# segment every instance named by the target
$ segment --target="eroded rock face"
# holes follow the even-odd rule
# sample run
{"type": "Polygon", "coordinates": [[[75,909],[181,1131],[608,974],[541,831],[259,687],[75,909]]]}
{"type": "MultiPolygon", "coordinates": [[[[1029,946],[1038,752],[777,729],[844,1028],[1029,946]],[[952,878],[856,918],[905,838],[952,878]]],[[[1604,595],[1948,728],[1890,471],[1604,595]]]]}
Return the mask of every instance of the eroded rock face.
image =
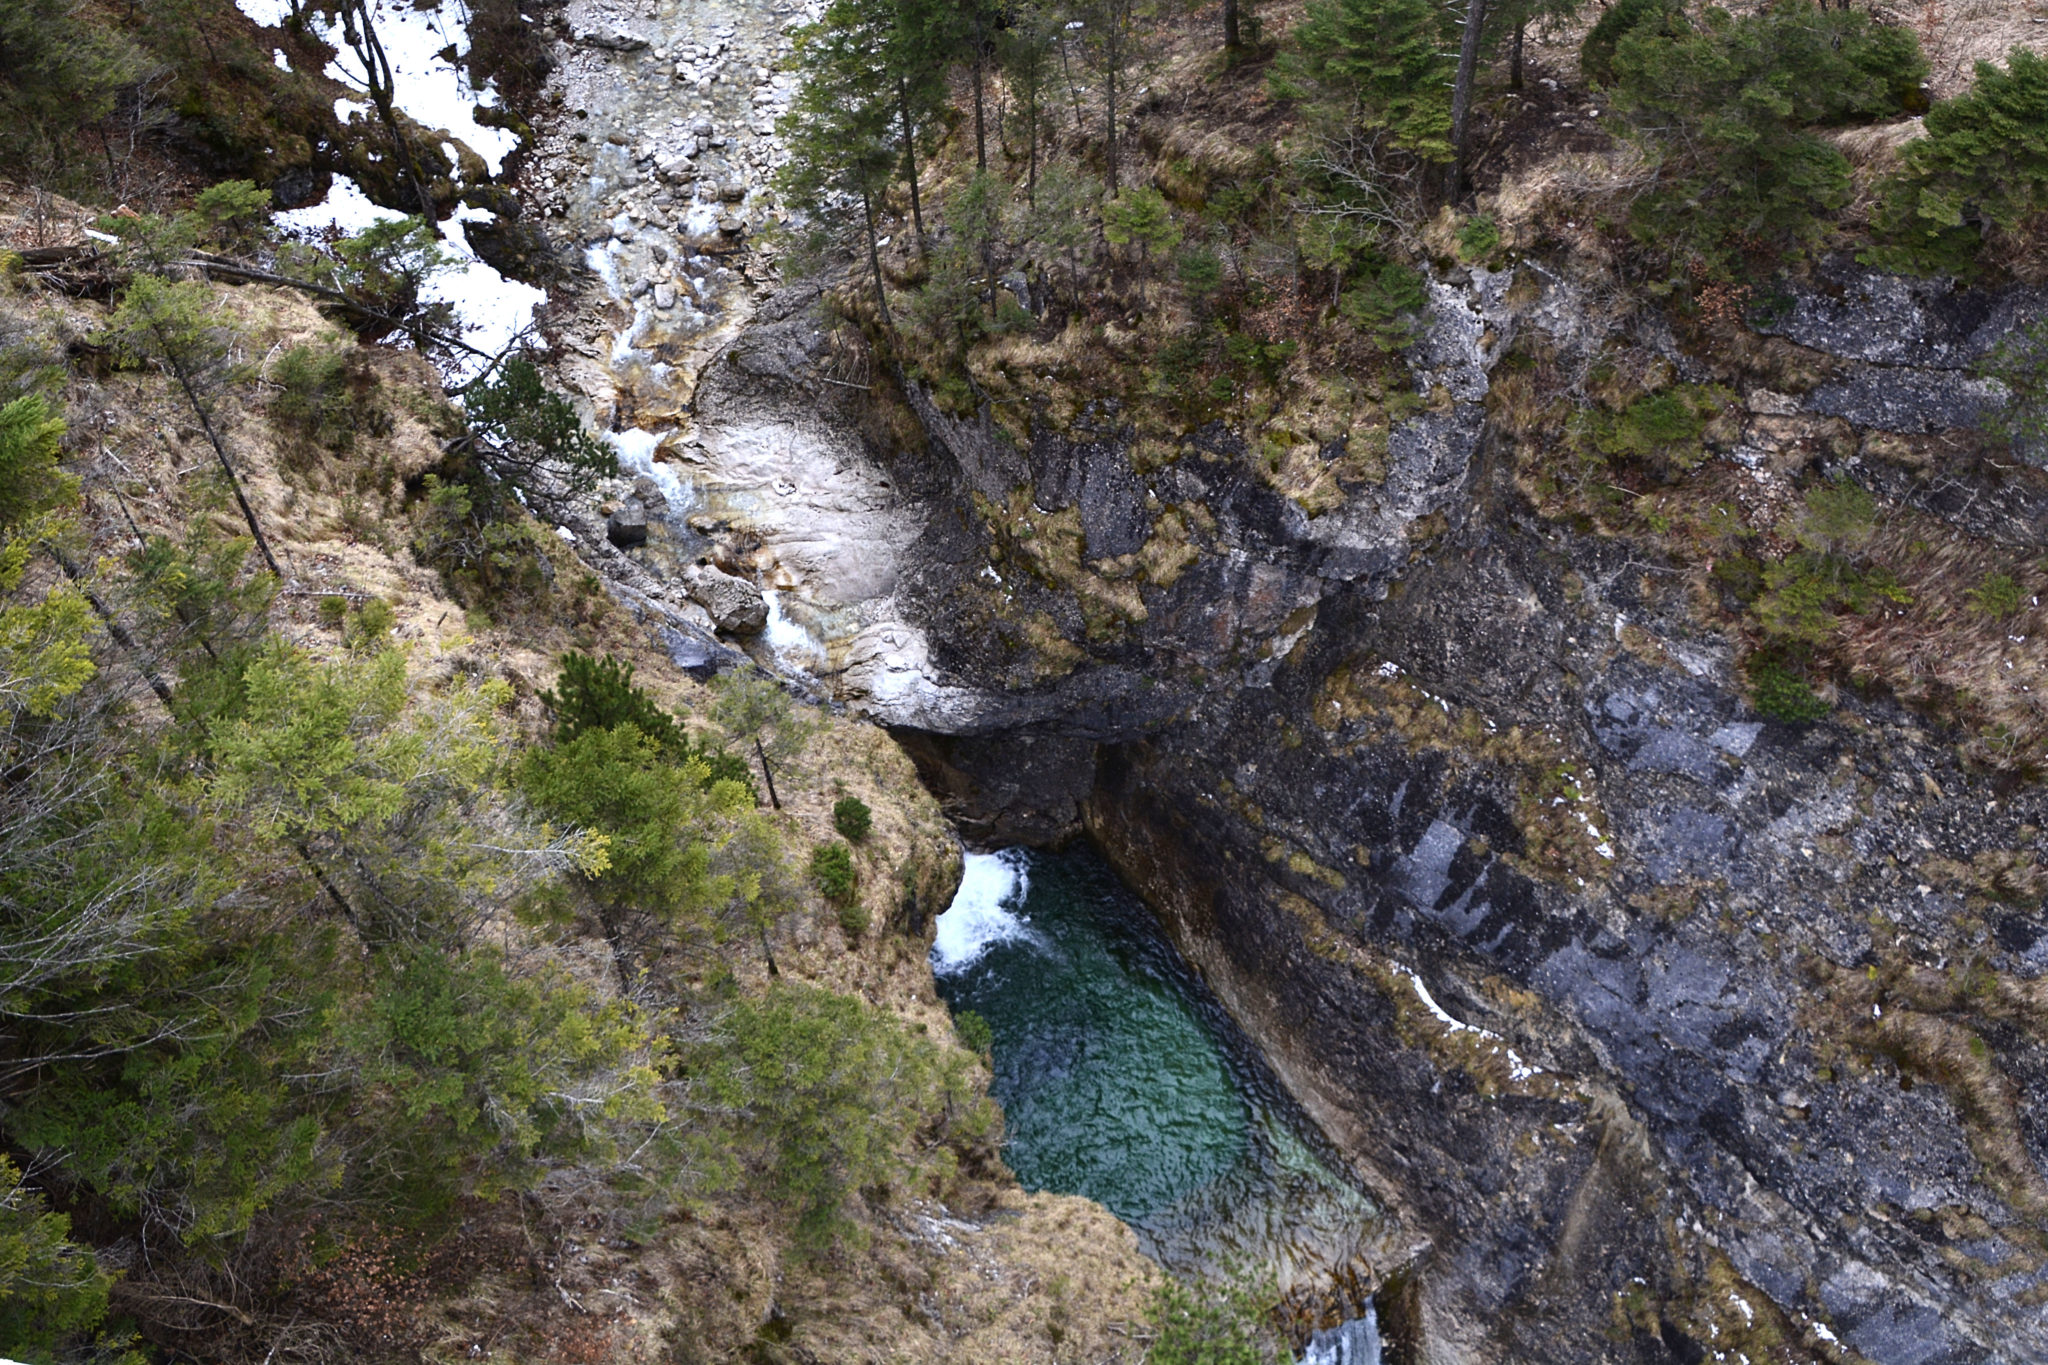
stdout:
{"type": "MultiPolygon", "coordinates": [[[[1899,1365],[2047,1359],[2047,1129],[2033,1112],[2048,1092],[2048,884],[2033,862],[2048,809],[2040,787],[1961,768],[1952,735],[1884,699],[1847,697],[1828,722],[1786,726],[1749,709],[1728,639],[1697,624],[1684,583],[1625,543],[1537,519],[1513,483],[1514,451],[1485,426],[1485,337],[1519,324],[1569,349],[1600,335],[1555,277],[1508,318],[1502,288],[1485,276],[1439,294],[1417,379],[1450,398],[1393,432],[1385,482],[1314,518],[1252,477],[1230,432],[1199,432],[1173,460],[1140,476],[1113,411],[1018,451],[972,421],[925,414],[954,482],[919,489],[930,518],[905,555],[895,606],[925,633],[920,674],[956,689],[950,710],[898,712],[927,779],[977,838],[1056,840],[1083,826],[1161,913],[1180,944],[1386,1206],[1423,1242],[1395,1343],[1435,1361],[1865,1359],[1899,1365]],[[1210,519],[1184,569],[1144,588],[1118,630],[1089,635],[1102,611],[1009,562],[965,503],[1023,486],[1044,523],[1068,515],[1088,561],[1158,536],[1168,509],[1200,505],[1210,519]],[[1054,629],[1082,656],[1048,677],[1037,630],[1054,629]]],[[[2013,301],[1882,280],[1792,304],[1778,328],[1821,355],[1822,377],[1793,394],[1757,389],[1730,457],[1763,487],[1810,446],[1859,450],[1844,473],[2004,545],[2048,546],[2048,489],[2028,471],[1920,473],[1918,438],[1972,421],[2001,396],[1970,370],[2013,301]]],[[[1694,364],[1646,323],[1640,343],[1694,364]]]]}

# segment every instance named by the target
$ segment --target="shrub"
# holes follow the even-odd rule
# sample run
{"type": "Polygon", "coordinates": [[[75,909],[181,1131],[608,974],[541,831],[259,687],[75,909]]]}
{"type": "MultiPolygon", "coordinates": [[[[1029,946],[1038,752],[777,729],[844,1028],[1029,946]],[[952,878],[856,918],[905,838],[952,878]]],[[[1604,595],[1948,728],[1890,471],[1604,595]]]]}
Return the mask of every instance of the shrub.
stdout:
{"type": "Polygon", "coordinates": [[[1724,406],[1729,395],[1720,389],[1681,384],[1636,397],[1617,414],[1594,409],[1579,418],[1579,429],[1586,440],[1604,457],[1686,469],[1696,466],[1704,455],[1701,439],[1710,421],[1724,406]]]}
{"type": "Polygon", "coordinates": [[[553,484],[558,480],[571,495],[588,491],[598,479],[617,474],[617,457],[611,447],[585,431],[580,418],[567,399],[547,388],[537,367],[522,355],[508,360],[490,381],[468,390],[463,400],[471,431],[478,444],[480,461],[494,477],[513,484],[528,498],[545,507],[554,500],[553,484]]]}
{"type": "Polygon", "coordinates": [[[1987,575],[1979,586],[1969,592],[1970,608],[1985,616],[2000,619],[2012,616],[2026,603],[2027,595],[2017,581],[2009,573],[1995,572],[1987,575]]]}
{"type": "Polygon", "coordinates": [[[1421,313],[1428,301],[1425,277],[1417,270],[1398,262],[1389,262],[1365,276],[1357,287],[1342,292],[1338,311],[1367,334],[1382,351],[1396,351],[1412,343],[1421,328],[1421,313]]]}
{"type": "Polygon", "coordinates": [[[1180,241],[1181,233],[1162,194],[1156,189],[1146,187],[1127,191],[1108,203],[1103,210],[1104,237],[1110,244],[1120,246],[1136,243],[1142,255],[1171,250],[1180,241]]]}
{"type": "Polygon", "coordinates": [[[1224,1288],[1186,1283],[1167,1277],[1162,1280],[1146,1313],[1155,1336],[1146,1358],[1148,1365],[1269,1365],[1292,1358],[1283,1350],[1266,1319],[1271,1296],[1240,1286],[1224,1288]]]}
{"type": "Polygon", "coordinates": [[[816,846],[811,859],[810,870],[814,881],[827,900],[843,906],[851,901],[856,892],[856,876],[849,847],[843,843],[834,841],[816,846]]]}
{"type": "Polygon", "coordinates": [[[396,624],[396,612],[390,603],[380,598],[370,598],[362,603],[347,626],[347,640],[352,649],[373,651],[380,649],[396,624]]]}
{"type": "Polygon", "coordinates": [[[984,1016],[973,1010],[963,1010],[953,1014],[953,1023],[956,1035],[961,1044],[970,1051],[986,1059],[990,1054],[993,1042],[992,1028],[984,1016]]]}
{"type": "Polygon", "coordinates": [[[866,907],[856,897],[841,903],[837,911],[837,922],[849,941],[856,940],[866,932],[872,921],[866,907]]]}
{"type": "Polygon", "coordinates": [[[677,720],[634,682],[634,665],[609,655],[599,659],[573,650],[561,656],[561,670],[555,689],[542,691],[538,697],[553,715],[553,736],[557,743],[567,743],[590,731],[630,725],[652,742],[674,763],[700,762],[708,772],[707,786],[720,781],[738,782],[758,802],[751,773],[742,757],[693,742],[677,720]]]}
{"type": "Polygon", "coordinates": [[[1582,44],[1580,58],[1581,74],[1591,83],[1604,86],[1612,84],[1615,77],[1614,60],[1619,42],[1640,26],[1668,36],[1683,22],[1683,7],[1679,0],[1619,0],[1603,13],[1582,44]]]}
{"type": "Polygon", "coordinates": [[[1502,239],[1497,222],[1490,214],[1476,214],[1459,227],[1456,239],[1459,257],[1468,263],[1483,261],[1492,255],[1500,246],[1502,239]]]}
{"type": "Polygon", "coordinates": [[[1987,236],[2018,231],[2029,218],[2048,210],[2048,60],[2024,48],[2013,48],[2004,70],[1988,62],[1977,63],[1975,84],[1967,93],[1935,105],[1926,116],[1927,136],[1906,145],[1902,168],[1883,182],[1873,220],[1880,242],[1863,255],[1866,261],[1886,269],[1973,274],[1987,236]]]}
{"type": "Polygon", "coordinates": [[[962,1076],[947,1067],[935,1044],[857,999],[810,987],[774,986],[763,1000],[741,1000],[727,1013],[718,1037],[696,1048],[689,1069],[731,1126],[731,1136],[705,1134],[720,1158],[731,1152],[762,1174],[769,1195],[796,1214],[800,1245],[822,1251],[854,1230],[844,1208],[852,1192],[883,1184],[907,1168],[908,1139],[937,1111],[948,1114],[948,1137],[973,1137],[989,1123],[988,1105],[968,1096],[962,1076]]]}
{"type": "Polygon", "coordinates": [[[1658,164],[1659,181],[1632,206],[1633,229],[1643,241],[1669,245],[1675,257],[1696,260],[1715,273],[1730,274],[1744,257],[1803,251],[1825,235],[1825,216],[1850,198],[1850,169],[1840,150],[1808,129],[1869,120],[1897,113],[1928,74],[1911,30],[1874,24],[1865,13],[1817,10],[1809,0],[1790,1],[1740,18],[1711,7],[1696,21],[1673,15],[1669,24],[1639,23],[1619,39],[1612,62],[1615,108],[1634,125],[1634,135],[1658,164]]]}
{"type": "Polygon", "coordinates": [[[1794,723],[1808,723],[1824,717],[1830,710],[1829,705],[1817,696],[1803,675],[1790,664],[1784,656],[1773,652],[1760,652],[1751,655],[1746,664],[1756,710],[1767,718],[1794,723]]]}
{"type": "Polygon", "coordinates": [[[275,425],[304,444],[340,454],[351,449],[358,433],[380,435],[391,430],[391,417],[373,397],[378,382],[374,373],[356,363],[353,354],[315,345],[300,345],[280,356],[270,376],[277,387],[266,408],[275,425]]]}
{"type": "Polygon", "coordinates": [[[835,802],[832,812],[833,825],[841,835],[851,843],[858,844],[864,842],[870,833],[872,825],[870,808],[859,798],[850,796],[841,798],[835,802]]]}

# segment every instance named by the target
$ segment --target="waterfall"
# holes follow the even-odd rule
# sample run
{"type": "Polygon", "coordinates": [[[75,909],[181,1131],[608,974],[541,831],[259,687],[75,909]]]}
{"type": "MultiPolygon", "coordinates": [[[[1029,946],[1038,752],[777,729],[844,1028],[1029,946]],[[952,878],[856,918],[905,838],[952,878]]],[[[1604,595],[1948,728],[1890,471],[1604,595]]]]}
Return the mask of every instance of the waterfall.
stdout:
{"type": "Polygon", "coordinates": [[[1369,1303],[1363,1316],[1314,1334],[1300,1359],[1299,1365],[1381,1365],[1381,1341],[1374,1308],[1369,1303]]]}

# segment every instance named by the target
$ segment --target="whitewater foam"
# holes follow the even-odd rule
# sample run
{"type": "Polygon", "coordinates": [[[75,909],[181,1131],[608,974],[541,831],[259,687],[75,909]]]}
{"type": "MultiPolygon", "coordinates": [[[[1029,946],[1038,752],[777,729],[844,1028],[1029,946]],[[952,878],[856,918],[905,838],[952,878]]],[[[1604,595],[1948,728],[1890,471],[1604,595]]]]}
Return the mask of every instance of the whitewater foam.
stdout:
{"type": "Polygon", "coordinates": [[[765,641],[777,661],[788,667],[809,671],[823,667],[828,661],[828,655],[821,641],[800,622],[791,618],[784,609],[783,594],[776,589],[767,589],[763,593],[768,612],[768,619],[763,633],[765,641]]]}
{"type": "Polygon", "coordinates": [[[1020,849],[1008,849],[992,854],[965,854],[962,881],[950,906],[936,920],[936,935],[930,956],[935,975],[949,975],[967,968],[995,943],[1032,937],[1028,922],[1017,912],[1028,892],[1027,855],[1020,849]]]}
{"type": "Polygon", "coordinates": [[[1348,1320],[1336,1327],[1315,1333],[1300,1360],[1300,1365],[1380,1365],[1382,1347],[1374,1306],[1369,1302],[1363,1317],[1348,1320]]]}
{"type": "Polygon", "coordinates": [[[672,434],[672,430],[650,431],[640,428],[630,428],[614,433],[604,433],[604,439],[616,450],[621,471],[629,474],[642,474],[651,478],[669,504],[669,515],[678,516],[693,509],[697,500],[694,488],[684,483],[669,463],[653,458],[663,440],[672,434]]]}

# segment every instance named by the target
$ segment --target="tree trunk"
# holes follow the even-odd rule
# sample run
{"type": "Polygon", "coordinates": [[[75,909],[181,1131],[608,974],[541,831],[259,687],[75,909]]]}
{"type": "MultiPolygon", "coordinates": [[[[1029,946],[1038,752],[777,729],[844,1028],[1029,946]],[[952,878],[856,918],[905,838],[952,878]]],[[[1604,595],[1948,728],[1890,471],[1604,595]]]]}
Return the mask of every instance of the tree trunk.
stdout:
{"type": "Polygon", "coordinates": [[[779,799],[772,777],[772,771],[760,739],[757,734],[754,739],[754,743],[768,789],[773,810],[781,810],[779,799]]]}
{"type": "Polygon", "coordinates": [[[1064,31],[1055,38],[1059,45],[1064,78],[1070,92],[1070,98],[1075,116],[1077,135],[1082,131],[1083,121],[1077,86],[1073,80],[1064,31]]]}
{"type": "Polygon", "coordinates": [[[971,71],[975,110],[975,127],[977,170],[985,173],[987,169],[985,142],[983,64],[986,49],[985,14],[978,6],[975,15],[975,48],[971,65],[971,71]]]}
{"type": "Polygon", "coordinates": [[[1510,88],[1516,91],[1522,90],[1524,85],[1523,68],[1523,56],[1526,21],[1518,22],[1514,32],[1511,51],[1510,88]]]}
{"type": "Polygon", "coordinates": [[[1486,0],[1467,0],[1467,14],[1465,19],[1453,96],[1451,136],[1453,159],[1449,175],[1449,199],[1454,202],[1462,192],[1465,166],[1465,147],[1482,29],[1486,12],[1486,0]]]}
{"type": "Polygon", "coordinates": [[[612,956],[622,998],[631,995],[632,975],[629,966],[629,949],[612,910],[601,906],[599,910],[600,926],[612,956]]]}
{"type": "MultiPolygon", "coordinates": [[[[903,130],[904,149],[913,216],[913,223],[920,254],[926,251],[925,232],[922,220],[917,165],[914,147],[914,125],[910,110],[906,77],[898,76],[899,106],[903,130]]],[[[879,289],[879,272],[877,278],[879,289]]]]}
{"type": "Polygon", "coordinates": [[[1027,204],[1035,209],[1035,186],[1038,151],[1037,125],[1038,121],[1037,90],[1035,85],[1029,95],[1027,106],[1027,126],[1029,134],[1027,188],[1027,204]]]}
{"type": "Polygon", "coordinates": [[[1242,47],[1240,29],[1238,0],[1223,0],[1223,17],[1224,45],[1227,52],[1237,53],[1242,47]]]}
{"type": "Polygon", "coordinates": [[[890,313],[879,263],[874,217],[869,193],[863,188],[862,199],[868,251],[881,322],[885,328],[894,329],[890,313]]]}
{"type": "MultiPolygon", "coordinates": [[[[192,409],[197,417],[227,479],[263,559],[273,574],[282,579],[282,570],[273,554],[220,437],[214,428],[206,407],[194,389],[182,365],[169,354],[169,347],[165,346],[166,366],[177,380],[192,409]]],[[[165,344],[159,328],[159,345],[165,344]]]]}
{"type": "Polygon", "coordinates": [[[345,13],[361,24],[361,44],[354,42],[353,24],[344,24],[345,35],[363,60],[373,102],[394,146],[394,150],[412,183],[424,217],[430,225],[436,221],[437,215],[418,166],[412,145],[403,135],[395,115],[395,79],[387,57],[376,34],[367,0],[356,0],[345,13]]]}
{"type": "Polygon", "coordinates": [[[83,572],[66,554],[52,546],[45,546],[47,550],[63,572],[77,587],[103,623],[112,639],[127,653],[147,684],[168,712],[174,714],[174,694],[167,680],[158,672],[129,632],[123,627],[103,600],[85,584],[83,572]]]}
{"type": "Polygon", "coordinates": [[[1106,146],[1108,190],[1111,199],[1115,199],[1119,193],[1116,129],[1116,45],[1113,37],[1105,43],[1106,146]]]}

